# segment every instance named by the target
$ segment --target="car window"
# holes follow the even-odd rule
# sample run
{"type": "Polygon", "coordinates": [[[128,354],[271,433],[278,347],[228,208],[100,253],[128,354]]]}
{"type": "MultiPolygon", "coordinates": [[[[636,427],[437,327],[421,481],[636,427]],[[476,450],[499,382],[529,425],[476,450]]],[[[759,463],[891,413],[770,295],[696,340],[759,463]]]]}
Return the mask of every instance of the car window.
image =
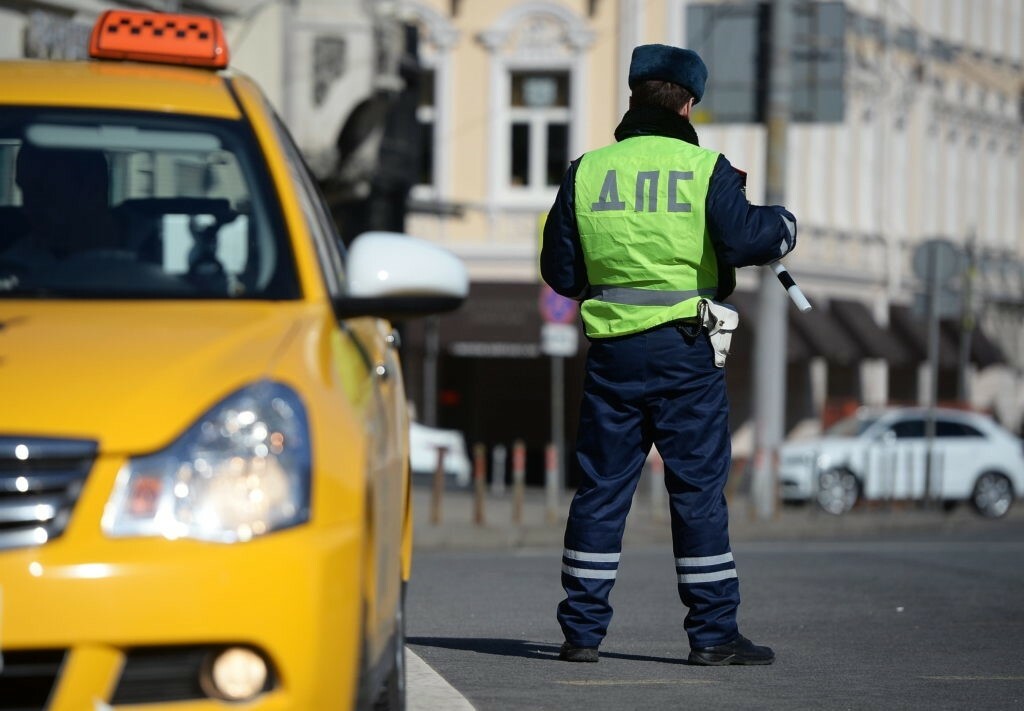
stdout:
{"type": "Polygon", "coordinates": [[[889,430],[894,433],[897,439],[922,438],[925,436],[925,424],[923,420],[914,418],[904,420],[894,423],[889,430]]]}
{"type": "Polygon", "coordinates": [[[961,438],[970,437],[983,437],[982,433],[973,427],[965,423],[947,420],[936,419],[936,436],[941,437],[957,437],[961,438]]]}
{"type": "Polygon", "coordinates": [[[0,110],[0,296],[111,298],[291,299],[300,295],[293,259],[277,200],[254,136],[244,122],[139,112],[6,108],[0,110]]]}

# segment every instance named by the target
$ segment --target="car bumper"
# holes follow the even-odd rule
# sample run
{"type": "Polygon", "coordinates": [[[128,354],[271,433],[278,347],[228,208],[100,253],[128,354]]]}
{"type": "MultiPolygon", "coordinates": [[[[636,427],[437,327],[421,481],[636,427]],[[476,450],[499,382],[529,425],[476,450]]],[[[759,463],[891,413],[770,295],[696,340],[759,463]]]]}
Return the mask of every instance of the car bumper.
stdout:
{"type": "Polygon", "coordinates": [[[813,496],[812,476],[808,471],[801,469],[790,469],[782,468],[779,473],[780,492],[782,500],[796,502],[810,500],[813,496]]]}
{"type": "MultiPolygon", "coordinates": [[[[362,605],[359,575],[362,543],[358,529],[325,531],[304,525],[241,544],[225,545],[155,539],[104,539],[98,532],[88,544],[61,537],[42,547],[0,552],[2,648],[10,661],[30,650],[49,650],[60,655],[50,693],[49,711],[104,709],[114,699],[123,698],[127,671],[140,657],[164,650],[201,651],[237,645],[256,650],[270,663],[273,684],[245,709],[349,708],[358,682],[362,605]]],[[[224,703],[203,694],[171,701],[166,698],[168,678],[196,673],[177,667],[148,669],[160,683],[152,685],[152,698],[147,698],[145,684],[116,709],[193,711],[225,708],[224,703]]],[[[195,679],[179,678],[182,687],[198,686],[195,679]]]]}

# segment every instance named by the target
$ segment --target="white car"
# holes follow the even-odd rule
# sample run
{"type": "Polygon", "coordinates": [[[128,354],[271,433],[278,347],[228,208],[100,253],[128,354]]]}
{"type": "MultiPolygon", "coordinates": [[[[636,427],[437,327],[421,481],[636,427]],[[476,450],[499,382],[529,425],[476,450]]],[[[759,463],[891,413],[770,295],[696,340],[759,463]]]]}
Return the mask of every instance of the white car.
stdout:
{"type": "Polygon", "coordinates": [[[922,408],[863,409],[836,424],[818,438],[786,442],[780,449],[780,483],[784,502],[816,501],[824,510],[834,514],[847,513],[859,500],[939,500],[948,508],[967,500],[980,515],[994,519],[1005,515],[1020,492],[1024,491],[1024,448],[1020,440],[984,414],[940,408],[934,409],[935,427],[931,445],[931,464],[929,468],[928,409],[922,408]]]}
{"type": "Polygon", "coordinates": [[[415,421],[410,421],[410,467],[413,474],[433,474],[437,468],[439,449],[444,449],[444,469],[446,478],[451,477],[457,486],[463,487],[468,486],[471,480],[473,468],[467,450],[463,434],[456,430],[445,429],[430,427],[415,421]]]}

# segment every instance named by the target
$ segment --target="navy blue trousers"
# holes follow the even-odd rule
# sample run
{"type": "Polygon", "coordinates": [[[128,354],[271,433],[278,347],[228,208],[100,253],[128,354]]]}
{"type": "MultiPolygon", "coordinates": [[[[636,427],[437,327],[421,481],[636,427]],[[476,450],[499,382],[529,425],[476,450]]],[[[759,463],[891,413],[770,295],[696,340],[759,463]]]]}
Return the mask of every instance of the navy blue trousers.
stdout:
{"type": "Polygon", "coordinates": [[[673,544],[679,597],[688,610],[683,624],[692,648],[728,643],[737,637],[736,611],[739,603],[738,581],[728,537],[728,515],[724,493],[731,457],[724,369],[714,367],[713,351],[705,332],[689,338],[670,325],[632,336],[592,340],[588,353],[575,463],[581,482],[571,504],[565,533],[561,580],[567,596],[558,606],[557,618],[566,640],[575,646],[596,647],[604,640],[612,615],[609,596],[617,574],[626,519],[646,457],[654,443],[665,463],[665,483],[669,494],[673,544]]]}

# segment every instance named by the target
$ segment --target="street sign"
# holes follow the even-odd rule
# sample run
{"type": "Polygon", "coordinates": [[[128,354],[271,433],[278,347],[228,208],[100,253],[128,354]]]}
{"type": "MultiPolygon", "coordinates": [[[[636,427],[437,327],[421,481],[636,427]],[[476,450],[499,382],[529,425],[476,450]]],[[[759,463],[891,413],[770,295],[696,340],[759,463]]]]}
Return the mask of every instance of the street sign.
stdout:
{"type": "Polygon", "coordinates": [[[546,355],[560,357],[570,357],[575,356],[578,350],[578,330],[576,324],[550,323],[544,323],[541,330],[541,352],[546,355]]]}
{"type": "Polygon", "coordinates": [[[952,277],[961,272],[965,263],[963,250],[948,239],[935,238],[925,241],[916,247],[912,256],[913,271],[918,278],[927,283],[933,277],[939,284],[947,283],[952,277]]]}
{"type": "MultiPolygon", "coordinates": [[[[936,289],[936,303],[937,315],[939,319],[948,319],[958,317],[962,314],[962,306],[961,293],[947,288],[936,289]]],[[[923,320],[928,319],[928,295],[924,293],[916,293],[914,297],[914,302],[912,306],[912,312],[916,318],[923,320]]]]}
{"type": "Polygon", "coordinates": [[[576,320],[578,309],[577,302],[562,296],[553,291],[547,284],[542,284],[539,297],[539,306],[541,315],[545,323],[554,324],[570,324],[576,320]]]}

